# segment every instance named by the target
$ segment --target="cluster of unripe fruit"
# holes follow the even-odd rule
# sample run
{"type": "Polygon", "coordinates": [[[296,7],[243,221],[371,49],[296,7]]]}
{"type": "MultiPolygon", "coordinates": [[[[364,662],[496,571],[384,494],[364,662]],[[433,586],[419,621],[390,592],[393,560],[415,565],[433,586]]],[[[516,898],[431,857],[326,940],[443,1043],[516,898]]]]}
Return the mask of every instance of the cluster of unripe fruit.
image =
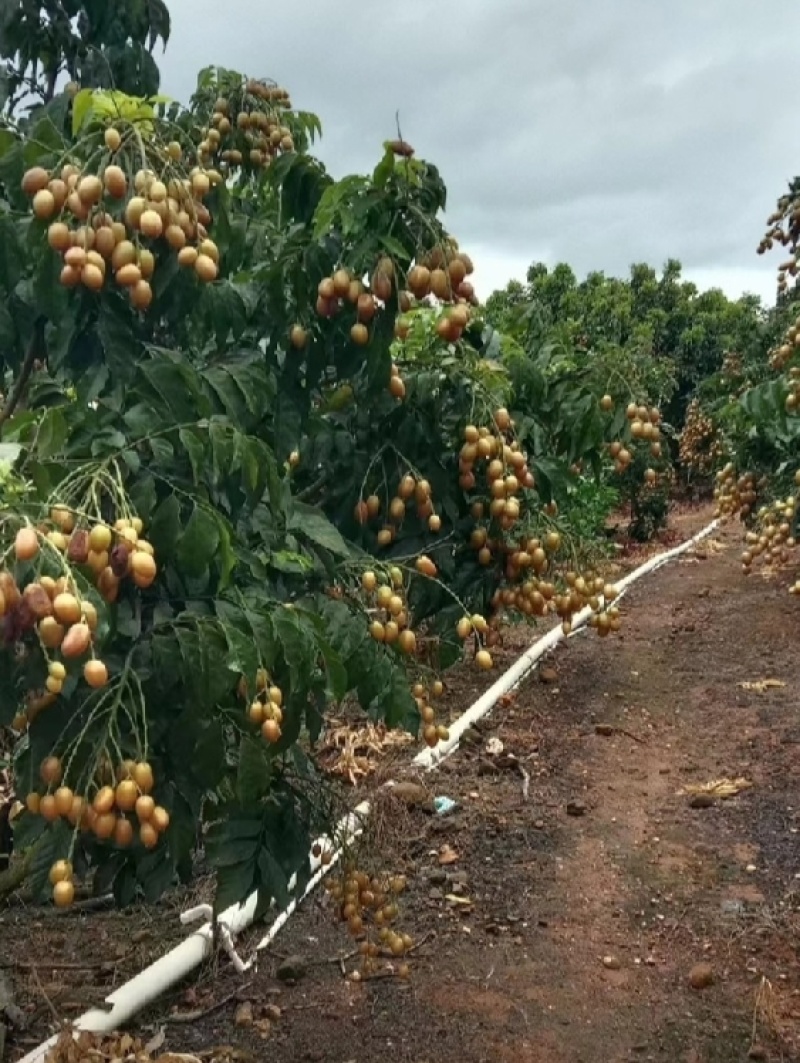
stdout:
{"type": "MultiPolygon", "coordinates": [[[[91,797],[77,793],[65,783],[62,761],[58,757],[49,756],[40,764],[39,776],[46,789],[44,793],[31,789],[24,802],[30,814],[41,816],[48,824],[62,819],[79,831],[91,834],[100,841],[108,842],[119,848],[127,848],[138,842],[146,849],[154,849],[169,826],[170,818],[167,810],[156,803],[152,795],[155,782],[152,766],[145,761],[124,760],[113,773],[110,765],[105,764],[91,797]]],[[[71,863],[64,859],[53,864],[50,873],[54,903],[62,908],[71,904],[75,893],[71,863]]]]}
{"type": "Polygon", "coordinates": [[[360,525],[365,526],[372,521],[382,519],[382,526],[377,533],[377,544],[382,547],[390,545],[407,515],[409,508],[413,507],[418,519],[426,523],[429,531],[435,534],[440,531],[442,524],[440,516],[434,512],[431,485],[425,478],[418,479],[408,472],[401,479],[393,496],[389,501],[384,514],[380,497],[375,493],[359,500],[354,509],[354,517],[360,525]]]}
{"type": "Polygon", "coordinates": [[[294,151],[295,147],[292,131],[282,122],[281,112],[291,108],[291,103],[288,92],[276,85],[252,79],[240,84],[238,89],[218,98],[213,105],[211,120],[198,146],[198,159],[205,165],[216,165],[224,175],[235,169],[258,171],[268,166],[278,154],[294,151]]]}
{"type": "Polygon", "coordinates": [[[382,957],[388,965],[394,961],[397,965],[393,972],[399,977],[407,978],[410,972],[408,963],[402,961],[414,944],[412,937],[395,929],[399,913],[397,898],[406,889],[406,878],[401,875],[384,875],[377,877],[355,867],[349,867],[341,876],[326,879],[324,888],[335,904],[338,918],[347,924],[348,931],[359,943],[358,949],[362,967],[355,974],[366,978],[380,970],[382,957]]]}
{"type": "Polygon", "coordinates": [[[265,668],[258,668],[256,675],[254,696],[250,696],[246,678],[242,677],[239,684],[239,693],[243,700],[248,701],[248,719],[259,728],[263,739],[270,744],[278,743],[282,735],[281,725],[283,721],[283,692],[271,679],[265,668]]]}
{"type": "MultiPolygon", "coordinates": [[[[626,416],[629,423],[629,431],[633,443],[648,443],[651,457],[658,459],[662,453],[660,421],[662,415],[657,408],[631,402],[626,406],[626,416]]],[[[621,440],[616,440],[608,444],[608,452],[614,462],[615,472],[620,475],[624,474],[631,464],[634,456],[628,446],[621,440]]],[[[605,394],[600,401],[600,407],[605,412],[611,412],[614,408],[614,401],[611,395],[605,394]]],[[[644,474],[645,483],[656,483],[657,473],[649,467],[644,474]]]]}
{"type": "MultiPolygon", "coordinates": [[[[98,293],[110,281],[127,292],[133,306],[144,312],[153,300],[152,280],[160,250],[170,249],[181,266],[192,269],[201,282],[211,282],[218,276],[219,252],[216,243],[207,236],[212,215],[202,201],[221,175],[195,167],[187,176],[160,178],[152,169],[138,169],[130,180],[122,166],[110,162],[98,173],[84,172],[76,165],[68,162],[55,175],[40,167],[31,168],[23,175],[22,189],[31,199],[34,216],[50,223],[47,232],[48,245],[63,257],[60,281],[67,288],[83,287],[98,293]]],[[[112,153],[123,141],[118,130],[111,126],[105,133],[106,145],[112,153]]],[[[174,160],[180,159],[181,147],[176,141],[167,148],[174,160]]]]}
{"type": "Polygon", "coordinates": [[[789,193],[780,197],[777,203],[777,208],[767,220],[767,231],[757,247],[758,254],[763,254],[778,244],[788,249],[790,257],[779,264],[777,279],[779,294],[786,293],[791,279],[797,276],[800,253],[800,184],[796,178],[790,186],[789,193]]]}
{"type": "Polygon", "coordinates": [[[745,473],[737,476],[736,470],[733,464],[729,462],[717,474],[714,495],[717,518],[730,518],[738,516],[745,520],[752,512],[757,500],[759,488],[764,486],[764,480],[757,483],[754,473],[745,473]]]}
{"type": "Polygon", "coordinates": [[[703,411],[699,402],[695,397],[688,405],[683,429],[681,433],[679,447],[679,460],[685,468],[702,477],[710,476],[723,456],[723,446],[713,419],[703,411]]]}

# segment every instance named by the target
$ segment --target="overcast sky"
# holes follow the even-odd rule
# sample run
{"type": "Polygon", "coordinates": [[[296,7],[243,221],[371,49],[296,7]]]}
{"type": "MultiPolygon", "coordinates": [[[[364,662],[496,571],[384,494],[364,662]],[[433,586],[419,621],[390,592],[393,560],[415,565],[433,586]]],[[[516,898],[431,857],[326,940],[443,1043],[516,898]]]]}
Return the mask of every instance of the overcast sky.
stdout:
{"type": "Polygon", "coordinates": [[[200,67],[214,62],[256,76],[272,77],[289,89],[295,106],[318,113],[325,131],[318,151],[333,175],[368,171],[378,161],[382,141],[393,137],[398,110],[403,134],[420,156],[437,163],[448,186],[447,226],[476,261],[478,295],[484,297],[514,276],[521,279],[531,261],[568,261],[580,276],[595,268],[622,275],[635,260],[660,266],[668,256],[680,258],[688,275],[702,286],[717,285],[735,296],[748,289],[772,300],[779,251],[759,259],[754,251],[785,180],[800,171],[800,141],[792,73],[800,40],[800,5],[793,0],[460,0],[456,3],[299,0],[269,5],[260,0],[167,0],[173,19],[173,39],[163,60],[163,91],[187,101],[200,67]]]}

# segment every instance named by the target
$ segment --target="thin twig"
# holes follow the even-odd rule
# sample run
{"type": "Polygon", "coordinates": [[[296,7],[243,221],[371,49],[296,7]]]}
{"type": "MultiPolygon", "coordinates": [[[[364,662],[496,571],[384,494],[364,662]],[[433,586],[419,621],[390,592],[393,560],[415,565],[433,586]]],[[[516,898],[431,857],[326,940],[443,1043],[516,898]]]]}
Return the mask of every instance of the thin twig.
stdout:
{"type": "Polygon", "coordinates": [[[118,959],[110,960],[79,962],[58,962],[38,961],[0,960],[0,969],[15,969],[23,971],[37,971],[42,968],[51,971],[64,970],[72,970],[76,971],[89,970],[121,965],[125,960],[133,956],[136,950],[130,950],[118,959]]]}
{"type": "Polygon", "coordinates": [[[25,354],[19,375],[12,388],[7,400],[0,413],[0,428],[12,416],[23,397],[36,360],[43,360],[44,354],[45,318],[39,317],[36,321],[25,354]]]}
{"type": "Polygon", "coordinates": [[[175,1014],[168,1016],[165,1021],[175,1024],[184,1024],[196,1022],[223,1008],[227,1004],[251,986],[254,980],[251,980],[225,996],[225,997],[204,1009],[197,1009],[193,1011],[175,1014]]]}
{"type": "Polygon", "coordinates": [[[518,762],[517,766],[522,778],[522,795],[523,801],[527,801],[529,796],[530,775],[524,767],[518,762]]]}
{"type": "Polygon", "coordinates": [[[38,970],[34,967],[32,970],[34,980],[39,991],[59,1028],[63,1028],[64,1023],[53,1003],[45,991],[38,974],[38,970]]]}
{"type": "Polygon", "coordinates": [[[436,931],[432,930],[424,935],[409,948],[406,950],[405,955],[409,955],[421,948],[426,942],[437,936],[436,931]]]}

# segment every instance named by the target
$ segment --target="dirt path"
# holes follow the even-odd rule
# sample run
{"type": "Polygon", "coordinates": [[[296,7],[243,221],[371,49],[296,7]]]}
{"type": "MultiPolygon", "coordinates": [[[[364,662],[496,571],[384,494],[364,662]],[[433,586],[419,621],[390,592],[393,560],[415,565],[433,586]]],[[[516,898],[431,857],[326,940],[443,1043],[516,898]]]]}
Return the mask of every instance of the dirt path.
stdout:
{"type": "MultiPolygon", "coordinates": [[[[164,1021],[171,1008],[210,1008],[238,990],[238,996],[193,1023],[166,1024],[167,1044],[180,1052],[229,1045],[238,1051],[230,1058],[369,1063],[386,1059],[416,1063],[622,1063],[633,1059],[681,1063],[729,1063],[750,1059],[800,1059],[800,858],[799,733],[795,680],[800,605],[779,585],[739,574],[736,530],[637,584],[625,599],[625,632],[614,641],[579,635],[560,648],[542,675],[531,679],[424,785],[457,801],[455,811],[441,817],[413,809],[395,841],[396,864],[410,873],[402,924],[420,941],[410,979],[347,980],[336,960],[352,949],[325,896],[318,893],[289,924],[247,985],[226,966],[204,975],[142,1019],[148,1030],[164,1021]],[[702,808],[677,790],[723,776],[748,778],[753,788],[702,808]],[[275,978],[282,957],[301,956],[306,969],[294,986],[275,978]],[[526,789],[519,766],[485,752],[488,738],[498,738],[530,778],[526,789]],[[764,678],[787,684],[758,690],[741,686],[764,678]],[[445,845],[458,856],[452,863],[439,863],[445,845]]],[[[140,915],[38,921],[44,947],[64,954],[99,958],[88,979],[106,987],[115,949],[121,969],[165,948],[164,920],[149,923],[140,915]]],[[[31,925],[10,914],[0,917],[0,962],[30,958],[31,925]]],[[[41,966],[40,988],[79,980],[41,966]]],[[[459,712],[471,701],[464,680],[450,700],[459,712]]],[[[49,1015],[38,994],[35,1027],[43,1034],[49,1015]]],[[[39,993],[17,968],[18,996],[39,993]]]]}

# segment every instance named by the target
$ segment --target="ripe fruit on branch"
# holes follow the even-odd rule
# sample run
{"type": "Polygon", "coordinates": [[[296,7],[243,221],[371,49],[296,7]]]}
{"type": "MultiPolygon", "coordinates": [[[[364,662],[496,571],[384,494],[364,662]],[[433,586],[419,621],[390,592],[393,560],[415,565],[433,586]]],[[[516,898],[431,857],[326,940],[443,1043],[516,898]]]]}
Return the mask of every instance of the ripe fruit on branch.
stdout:
{"type": "Polygon", "coordinates": [[[113,283],[127,290],[132,306],[144,312],[154,298],[151,282],[157,262],[178,251],[180,264],[193,267],[201,282],[213,281],[218,274],[218,250],[206,233],[212,217],[202,201],[213,184],[208,172],[198,168],[182,176],[161,180],[153,169],[143,168],[130,175],[122,166],[123,142],[119,130],[109,126],[104,137],[120,154],[120,163],[107,164],[100,173],[84,172],[72,162],[51,173],[37,166],[25,172],[21,188],[30,196],[35,217],[48,221],[47,242],[62,258],[61,284],[70,288],[81,286],[96,293],[113,283]]]}

